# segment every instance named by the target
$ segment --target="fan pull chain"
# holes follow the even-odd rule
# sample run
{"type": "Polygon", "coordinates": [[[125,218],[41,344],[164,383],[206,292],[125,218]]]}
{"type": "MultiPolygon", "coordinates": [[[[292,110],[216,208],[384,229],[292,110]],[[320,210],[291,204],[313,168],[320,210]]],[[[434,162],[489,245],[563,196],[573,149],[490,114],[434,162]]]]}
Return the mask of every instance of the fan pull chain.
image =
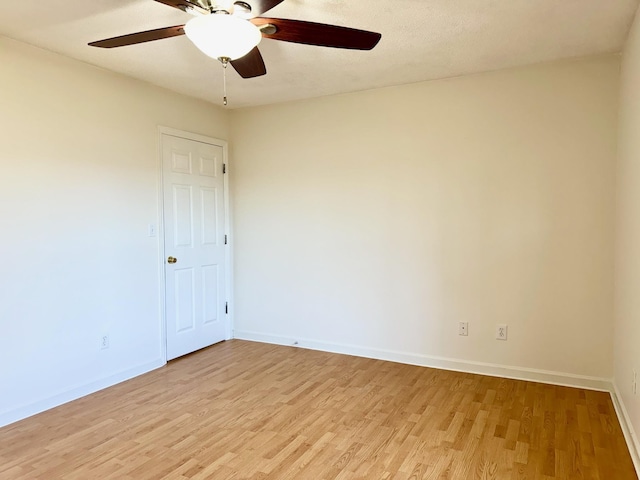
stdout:
{"type": "Polygon", "coordinates": [[[223,68],[223,88],[224,92],[223,103],[224,106],[227,106],[228,103],[227,96],[226,75],[228,63],[228,59],[224,59],[222,62],[223,68]]]}

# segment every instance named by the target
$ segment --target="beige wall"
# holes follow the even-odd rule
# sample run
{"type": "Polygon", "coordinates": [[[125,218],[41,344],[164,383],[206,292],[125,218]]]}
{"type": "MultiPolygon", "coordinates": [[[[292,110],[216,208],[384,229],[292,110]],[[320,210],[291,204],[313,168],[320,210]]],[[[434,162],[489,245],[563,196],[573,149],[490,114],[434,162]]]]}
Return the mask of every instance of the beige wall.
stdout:
{"type": "Polygon", "coordinates": [[[612,375],[613,184],[619,59],[611,57],[527,68],[233,112],[230,117],[222,109],[0,37],[0,129],[0,158],[5,172],[0,178],[3,266],[0,272],[0,362],[13,368],[0,370],[0,424],[91,389],[161,363],[158,279],[158,240],[147,236],[148,223],[158,223],[158,124],[231,141],[237,333],[329,346],[340,344],[374,354],[390,351],[600,377],[612,375]],[[509,324],[508,342],[493,339],[496,323],[509,324]],[[470,323],[469,337],[457,336],[457,321],[470,323]],[[99,338],[108,332],[111,348],[100,352],[99,338]]]}
{"type": "Polygon", "coordinates": [[[0,425],[162,363],[159,300],[158,238],[148,238],[148,224],[158,224],[158,125],[162,125],[225,139],[228,135],[228,119],[224,110],[60,56],[0,37],[0,165],[0,202],[2,266],[0,276],[0,425]],[[99,347],[102,334],[110,335],[110,348],[102,352],[99,347]]]}
{"type": "MultiPolygon", "coordinates": [[[[633,429],[640,433],[640,396],[632,394],[633,371],[640,372],[640,115],[640,19],[636,18],[624,51],[622,65],[620,103],[619,150],[617,169],[616,242],[614,366],[614,380],[633,429]]],[[[637,436],[634,435],[635,449],[640,450],[637,436]]],[[[640,395],[640,384],[637,391],[640,395]]]]}
{"type": "Polygon", "coordinates": [[[235,217],[235,329],[238,336],[312,345],[347,345],[346,351],[395,352],[454,359],[607,378],[612,374],[612,307],[614,170],[619,72],[619,57],[613,56],[539,66],[232,112],[233,206],[235,217]],[[494,340],[495,325],[501,322],[509,325],[509,341],[494,340]],[[457,322],[469,321],[469,337],[457,336],[457,322]]]}

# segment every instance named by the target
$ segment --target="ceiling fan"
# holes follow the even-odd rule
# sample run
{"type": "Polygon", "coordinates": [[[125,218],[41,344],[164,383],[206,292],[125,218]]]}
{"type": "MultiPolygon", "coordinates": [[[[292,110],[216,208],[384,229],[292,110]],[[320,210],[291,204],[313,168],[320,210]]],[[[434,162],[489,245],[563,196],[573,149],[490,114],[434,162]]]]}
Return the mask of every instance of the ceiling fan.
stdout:
{"type": "Polygon", "coordinates": [[[382,35],[378,33],[333,25],[278,18],[268,18],[260,16],[285,0],[246,0],[239,1],[225,0],[154,0],[195,16],[185,24],[130,34],[89,43],[92,47],[112,48],[136,44],[178,36],[185,34],[205,54],[222,62],[225,67],[229,62],[242,78],[251,78],[266,75],[266,68],[261,54],[257,47],[262,38],[319,46],[348,49],[369,50],[376,46],[382,35]]]}

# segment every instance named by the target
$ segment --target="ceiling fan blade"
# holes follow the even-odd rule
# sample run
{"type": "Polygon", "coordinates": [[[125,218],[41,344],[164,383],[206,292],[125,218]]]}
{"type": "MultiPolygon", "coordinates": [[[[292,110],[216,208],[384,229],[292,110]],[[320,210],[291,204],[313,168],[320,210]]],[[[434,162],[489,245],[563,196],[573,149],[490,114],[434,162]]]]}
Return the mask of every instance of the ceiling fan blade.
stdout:
{"type": "Polygon", "coordinates": [[[349,49],[370,50],[375,47],[381,38],[381,34],[373,32],[338,26],[288,19],[259,17],[249,20],[257,26],[272,25],[276,27],[275,33],[269,33],[268,29],[262,32],[264,38],[269,38],[277,40],[320,46],[349,49]]]}
{"type": "Polygon", "coordinates": [[[263,58],[257,47],[256,47],[245,56],[230,62],[234,68],[242,78],[252,78],[264,75],[267,73],[263,58]]]}
{"type": "Polygon", "coordinates": [[[284,1],[285,0],[251,0],[247,2],[251,5],[251,14],[256,16],[261,15],[284,1]]]}
{"type": "Polygon", "coordinates": [[[155,1],[181,10],[185,12],[191,9],[203,9],[197,2],[193,2],[188,0],[155,0],[155,1]]]}
{"type": "Polygon", "coordinates": [[[119,47],[143,43],[177,36],[184,35],[184,25],[179,25],[177,26],[167,27],[115,37],[89,43],[89,46],[104,48],[110,48],[119,47]]]}

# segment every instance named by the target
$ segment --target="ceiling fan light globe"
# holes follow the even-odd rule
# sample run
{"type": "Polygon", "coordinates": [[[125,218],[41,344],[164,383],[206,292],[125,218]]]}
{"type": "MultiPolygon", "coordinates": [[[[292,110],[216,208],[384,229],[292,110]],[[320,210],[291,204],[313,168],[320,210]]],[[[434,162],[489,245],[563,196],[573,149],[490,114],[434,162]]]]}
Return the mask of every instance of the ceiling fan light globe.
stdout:
{"type": "Polygon", "coordinates": [[[216,59],[225,58],[233,60],[243,57],[259,44],[262,37],[259,29],[249,21],[232,15],[222,14],[213,14],[205,16],[192,18],[185,26],[185,34],[200,50],[208,56],[216,59]]]}

